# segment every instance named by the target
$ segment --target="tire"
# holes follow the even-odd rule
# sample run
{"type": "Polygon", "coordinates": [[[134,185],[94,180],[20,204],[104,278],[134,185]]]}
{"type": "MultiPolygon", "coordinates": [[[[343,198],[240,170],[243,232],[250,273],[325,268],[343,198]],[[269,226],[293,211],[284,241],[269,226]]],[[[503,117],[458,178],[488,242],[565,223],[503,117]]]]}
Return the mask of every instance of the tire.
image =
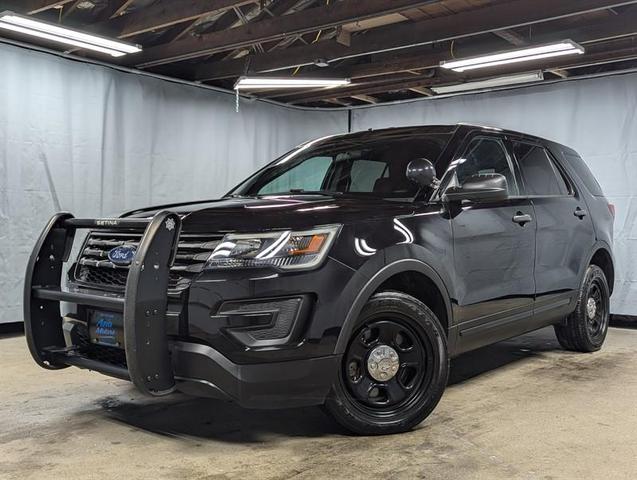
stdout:
{"type": "Polygon", "coordinates": [[[578,293],[576,309],[567,317],[565,325],[555,325],[554,327],[557,338],[561,346],[567,350],[581,352],[591,352],[598,351],[602,346],[607,334],[609,322],[609,305],[610,293],[607,281],[603,270],[595,265],[589,265],[585,273],[583,282],[578,293]]]}
{"type": "Polygon", "coordinates": [[[354,328],[335,381],[325,406],[338,423],[353,433],[364,435],[382,435],[408,431],[423,421],[433,410],[439,402],[446,387],[449,371],[449,359],[447,348],[446,333],[434,313],[418,299],[400,292],[386,291],[374,295],[364,307],[354,328]]]}

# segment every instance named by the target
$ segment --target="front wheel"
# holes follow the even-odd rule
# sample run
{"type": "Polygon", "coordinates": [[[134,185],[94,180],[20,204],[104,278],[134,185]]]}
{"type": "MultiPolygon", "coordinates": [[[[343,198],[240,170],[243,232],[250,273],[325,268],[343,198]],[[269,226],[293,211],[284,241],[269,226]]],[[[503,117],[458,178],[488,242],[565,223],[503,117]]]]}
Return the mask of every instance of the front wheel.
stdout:
{"type": "Polygon", "coordinates": [[[607,334],[609,323],[609,305],[610,293],[606,277],[602,269],[595,265],[589,265],[585,274],[583,283],[578,294],[578,299],[575,311],[566,319],[566,325],[558,325],[554,327],[558,341],[563,348],[574,351],[583,352],[593,352],[599,350],[603,344],[607,334]]]}
{"type": "Polygon", "coordinates": [[[440,400],[447,383],[449,366],[445,331],[432,311],[416,298],[399,292],[382,292],[373,296],[364,307],[351,336],[339,373],[325,407],[339,423],[354,433],[368,435],[390,434],[406,431],[423,421],[433,410],[440,400]]]}

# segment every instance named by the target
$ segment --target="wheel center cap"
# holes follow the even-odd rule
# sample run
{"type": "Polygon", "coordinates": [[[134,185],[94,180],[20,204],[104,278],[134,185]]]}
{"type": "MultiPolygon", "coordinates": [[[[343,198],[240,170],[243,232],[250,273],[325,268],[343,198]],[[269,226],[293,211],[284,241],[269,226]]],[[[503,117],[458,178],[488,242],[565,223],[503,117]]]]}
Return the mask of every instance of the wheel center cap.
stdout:
{"type": "Polygon", "coordinates": [[[595,317],[597,308],[595,300],[593,298],[589,298],[586,305],[587,313],[589,319],[593,319],[595,317]]]}
{"type": "Polygon", "coordinates": [[[385,345],[379,345],[370,352],[367,362],[367,368],[370,376],[377,381],[387,381],[395,376],[400,366],[399,357],[396,351],[392,347],[385,345]]]}

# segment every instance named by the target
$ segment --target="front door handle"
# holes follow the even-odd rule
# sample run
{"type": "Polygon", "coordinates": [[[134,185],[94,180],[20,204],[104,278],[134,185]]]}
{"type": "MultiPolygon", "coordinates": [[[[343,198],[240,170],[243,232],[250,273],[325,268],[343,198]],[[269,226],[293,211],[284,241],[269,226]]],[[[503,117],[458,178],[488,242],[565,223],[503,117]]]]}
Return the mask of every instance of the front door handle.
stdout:
{"type": "Polygon", "coordinates": [[[512,217],[513,222],[517,223],[523,226],[527,223],[531,223],[532,219],[531,215],[527,214],[523,214],[522,212],[517,212],[515,216],[512,217]]]}
{"type": "Polygon", "coordinates": [[[574,212],[574,215],[580,219],[580,220],[584,218],[587,214],[587,212],[579,207],[578,206],[574,212]]]}

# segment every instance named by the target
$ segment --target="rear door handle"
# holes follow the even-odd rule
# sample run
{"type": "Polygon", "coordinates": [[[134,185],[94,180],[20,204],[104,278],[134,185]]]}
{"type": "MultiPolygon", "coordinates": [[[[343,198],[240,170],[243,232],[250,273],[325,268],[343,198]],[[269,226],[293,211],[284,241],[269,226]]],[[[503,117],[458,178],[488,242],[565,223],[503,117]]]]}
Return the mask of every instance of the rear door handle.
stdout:
{"type": "Polygon", "coordinates": [[[587,214],[587,212],[579,207],[578,206],[574,212],[574,215],[580,219],[583,219],[587,214]]]}
{"type": "Polygon", "coordinates": [[[523,214],[522,212],[517,212],[515,216],[512,217],[513,222],[517,223],[523,226],[527,223],[531,223],[532,219],[531,215],[527,214],[523,214]]]}

